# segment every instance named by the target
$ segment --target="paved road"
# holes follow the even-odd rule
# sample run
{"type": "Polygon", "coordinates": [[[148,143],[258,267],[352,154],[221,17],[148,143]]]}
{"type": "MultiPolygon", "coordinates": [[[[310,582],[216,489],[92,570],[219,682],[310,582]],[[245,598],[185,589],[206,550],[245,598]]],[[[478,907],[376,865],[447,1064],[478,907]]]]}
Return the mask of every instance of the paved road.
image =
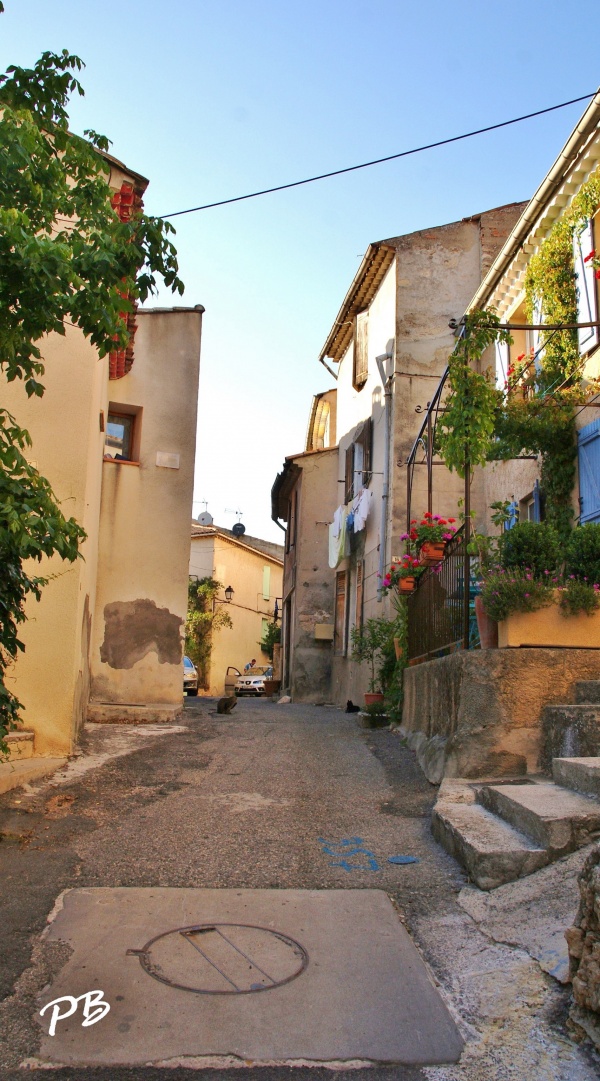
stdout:
{"type": "MultiPolygon", "coordinates": [[[[327,707],[278,706],[270,702],[241,700],[230,718],[217,716],[212,699],[187,699],[183,725],[168,733],[90,725],[85,755],[70,764],[65,775],[26,792],[12,792],[0,799],[1,942],[0,1077],[8,1081],[24,1076],[16,1067],[37,1052],[33,1024],[36,994],[64,959],[38,941],[47,917],[62,890],[84,886],[159,886],[323,889],[328,888],[379,888],[391,895],[460,1024],[468,1045],[459,1066],[418,1069],[394,1068],[337,1072],[333,1077],[382,1081],[497,1081],[528,1076],[545,1081],[593,1081],[598,1064],[567,1040],[564,1026],[566,995],[523,951],[487,940],[456,901],[465,881],[457,865],[432,841],[428,818],[436,794],[397,735],[387,730],[361,730],[355,717],[327,707]],[[343,839],[361,837],[363,853],[344,860],[343,839]],[[415,856],[418,863],[389,863],[393,856],[415,856]],[[324,842],[336,847],[334,856],[324,851],[324,842]]],[[[332,1076],[326,1069],[240,1069],[223,1071],[179,1069],[61,1069],[53,1071],[57,1081],[147,1081],[188,1081],[192,1077],[261,1081],[321,1079],[332,1076]]]]}

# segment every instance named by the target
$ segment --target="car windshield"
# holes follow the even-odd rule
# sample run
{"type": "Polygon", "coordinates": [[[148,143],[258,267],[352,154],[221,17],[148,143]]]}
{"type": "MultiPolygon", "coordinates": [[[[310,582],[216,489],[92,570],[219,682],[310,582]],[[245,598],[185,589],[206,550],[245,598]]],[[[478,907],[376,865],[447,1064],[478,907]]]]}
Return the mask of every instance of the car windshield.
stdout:
{"type": "Polygon", "coordinates": [[[189,659],[186,655],[183,659],[184,668],[187,669],[192,670],[194,669],[194,665],[190,658],[189,659]]]}
{"type": "Polygon", "coordinates": [[[259,676],[264,676],[268,674],[271,670],[270,668],[263,666],[255,666],[245,673],[246,676],[254,677],[259,676]]]}

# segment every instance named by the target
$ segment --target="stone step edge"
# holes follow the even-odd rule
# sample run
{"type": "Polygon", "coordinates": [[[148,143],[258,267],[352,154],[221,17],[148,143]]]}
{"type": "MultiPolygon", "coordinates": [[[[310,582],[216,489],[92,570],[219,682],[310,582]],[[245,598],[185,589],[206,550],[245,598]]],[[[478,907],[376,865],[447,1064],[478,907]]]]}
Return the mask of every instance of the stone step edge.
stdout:
{"type": "Polygon", "coordinates": [[[471,878],[480,889],[489,890],[539,870],[552,860],[551,854],[543,848],[537,846],[526,836],[478,804],[442,800],[435,806],[432,815],[432,832],[434,837],[465,869],[471,878]],[[479,826],[483,824],[496,838],[498,844],[485,847],[477,844],[477,838],[469,837],[469,828],[471,824],[479,826]]]}

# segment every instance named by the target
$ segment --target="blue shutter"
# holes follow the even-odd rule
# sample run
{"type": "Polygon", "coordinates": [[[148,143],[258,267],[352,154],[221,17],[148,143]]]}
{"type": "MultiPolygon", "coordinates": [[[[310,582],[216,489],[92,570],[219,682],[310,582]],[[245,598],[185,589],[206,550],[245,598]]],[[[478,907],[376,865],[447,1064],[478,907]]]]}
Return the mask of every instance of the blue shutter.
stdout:
{"type": "Polygon", "coordinates": [[[579,499],[580,503],[580,523],[600,521],[600,419],[597,419],[580,430],[578,434],[579,499]]]}
{"type": "Polygon", "coordinates": [[[519,503],[514,499],[508,504],[507,508],[508,516],[504,524],[504,530],[507,531],[513,528],[519,521],[519,503]]]}
{"type": "MultiPolygon", "coordinates": [[[[592,221],[588,221],[579,235],[575,234],[573,239],[574,253],[574,267],[577,280],[578,304],[578,322],[591,322],[597,320],[596,285],[595,270],[591,259],[585,261],[594,248],[592,221]]],[[[581,327],[578,331],[579,352],[583,355],[598,344],[598,327],[581,327]]]]}

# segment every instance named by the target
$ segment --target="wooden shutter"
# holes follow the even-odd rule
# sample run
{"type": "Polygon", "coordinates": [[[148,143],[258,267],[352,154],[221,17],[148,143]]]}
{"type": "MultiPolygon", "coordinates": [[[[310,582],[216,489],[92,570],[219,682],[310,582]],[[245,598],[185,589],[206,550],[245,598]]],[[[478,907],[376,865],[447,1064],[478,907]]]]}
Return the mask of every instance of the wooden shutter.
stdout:
{"type": "Polygon", "coordinates": [[[334,650],[336,654],[345,654],[346,648],[346,594],[347,572],[344,571],[336,573],[335,588],[335,607],[334,630],[334,650]]]}
{"type": "Polygon", "coordinates": [[[353,488],[354,448],[354,444],[351,442],[345,453],[345,496],[344,501],[347,505],[353,498],[353,488]]]}
{"type": "MultiPolygon", "coordinates": [[[[591,258],[586,263],[586,258],[594,249],[593,225],[592,221],[588,221],[580,234],[574,236],[573,242],[574,248],[574,267],[577,280],[578,304],[578,322],[590,322],[598,319],[598,314],[595,271],[591,258]]],[[[578,334],[579,352],[583,355],[598,344],[598,327],[579,327],[578,334]]]]}
{"type": "Polygon", "coordinates": [[[363,621],[363,589],[364,567],[364,561],[357,562],[356,571],[356,602],[355,625],[357,627],[362,627],[363,621]]]}
{"type": "Polygon", "coordinates": [[[580,505],[580,522],[600,522],[600,420],[595,420],[580,430],[578,434],[579,499],[580,505]]]}
{"type": "Polygon", "coordinates": [[[366,383],[368,376],[368,311],[358,313],[355,317],[354,331],[353,385],[355,389],[359,389],[366,383]]]}
{"type": "Polygon", "coordinates": [[[372,419],[370,416],[364,423],[360,435],[360,443],[363,449],[362,478],[362,487],[368,487],[370,483],[372,470],[372,451],[373,429],[372,419]]]}

